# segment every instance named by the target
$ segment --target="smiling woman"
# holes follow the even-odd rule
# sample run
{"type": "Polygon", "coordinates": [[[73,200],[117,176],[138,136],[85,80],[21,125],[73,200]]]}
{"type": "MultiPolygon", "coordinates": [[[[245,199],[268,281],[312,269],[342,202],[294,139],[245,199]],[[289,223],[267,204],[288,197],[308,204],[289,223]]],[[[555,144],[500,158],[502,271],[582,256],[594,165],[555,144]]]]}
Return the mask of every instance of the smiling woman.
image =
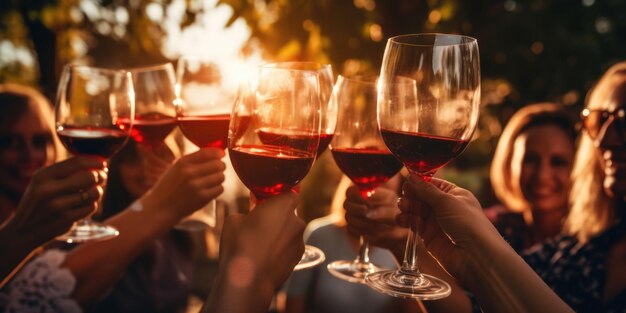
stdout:
{"type": "Polygon", "coordinates": [[[567,212],[568,198],[570,187],[570,174],[574,160],[576,133],[574,118],[560,105],[549,103],[541,103],[526,106],[513,115],[500,137],[491,166],[491,181],[496,195],[502,203],[484,211],[508,242],[518,251],[559,233],[562,225],[562,220],[567,212]]]}
{"type": "Polygon", "coordinates": [[[52,123],[54,119],[49,102],[37,91],[28,87],[8,84],[0,86],[0,224],[13,212],[31,180],[34,173],[38,169],[52,164],[63,157],[58,140],[53,134],[52,123]]]}

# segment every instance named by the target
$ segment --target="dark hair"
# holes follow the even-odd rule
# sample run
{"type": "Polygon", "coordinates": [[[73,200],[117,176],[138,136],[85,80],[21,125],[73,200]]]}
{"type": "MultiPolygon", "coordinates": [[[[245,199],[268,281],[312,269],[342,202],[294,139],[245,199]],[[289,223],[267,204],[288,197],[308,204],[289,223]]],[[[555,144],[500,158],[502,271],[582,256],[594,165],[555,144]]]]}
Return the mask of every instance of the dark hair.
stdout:
{"type": "Polygon", "coordinates": [[[0,131],[4,132],[29,110],[29,106],[30,106],[36,103],[32,98],[25,94],[19,93],[9,90],[0,90],[0,131]]]}

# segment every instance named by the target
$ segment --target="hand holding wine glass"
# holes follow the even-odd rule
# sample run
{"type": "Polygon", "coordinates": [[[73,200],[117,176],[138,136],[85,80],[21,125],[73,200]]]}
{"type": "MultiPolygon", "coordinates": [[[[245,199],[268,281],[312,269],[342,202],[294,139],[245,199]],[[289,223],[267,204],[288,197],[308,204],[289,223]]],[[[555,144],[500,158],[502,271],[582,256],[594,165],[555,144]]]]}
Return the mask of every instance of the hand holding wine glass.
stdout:
{"type": "MultiPolygon", "coordinates": [[[[268,67],[261,67],[257,88],[242,88],[233,111],[229,134],[229,157],[238,176],[254,195],[258,203],[277,195],[288,192],[305,177],[312,165],[319,147],[320,117],[318,80],[316,72],[268,67]],[[272,136],[272,140],[268,142],[268,136],[272,136]]],[[[300,267],[318,265],[323,259],[323,253],[319,252],[320,257],[300,265],[300,267]]]]}
{"type": "MultiPolygon", "coordinates": [[[[343,173],[347,175],[358,188],[362,197],[368,199],[380,185],[386,182],[402,168],[402,164],[387,149],[378,130],[376,111],[377,105],[376,99],[377,93],[376,77],[366,77],[362,76],[348,77],[339,76],[333,95],[332,101],[338,104],[338,123],[335,136],[331,142],[331,151],[336,163],[343,173]]],[[[360,246],[356,259],[352,261],[334,261],[327,266],[330,273],[341,279],[358,283],[364,283],[366,275],[379,271],[378,267],[370,262],[368,254],[369,246],[364,237],[360,235],[360,246]]]]}
{"type": "MultiPolygon", "coordinates": [[[[378,101],[378,120],[381,133],[386,145],[397,158],[402,161],[412,175],[427,181],[442,167],[460,154],[469,142],[477,123],[480,98],[480,73],[478,47],[475,39],[463,36],[439,34],[418,34],[393,37],[388,41],[383,60],[378,101]]],[[[447,297],[452,289],[446,282],[433,276],[423,274],[418,270],[416,253],[418,244],[417,229],[412,225],[407,242],[407,248],[401,268],[396,271],[383,271],[367,276],[366,281],[370,287],[393,296],[429,300],[447,297]]]]}
{"type": "MultiPolygon", "coordinates": [[[[57,134],[65,147],[74,155],[96,156],[104,160],[116,153],[126,142],[131,131],[134,117],[134,93],[131,75],[127,71],[103,69],[84,66],[67,65],[64,69],[60,82],[55,109],[57,134]]],[[[98,239],[102,240],[114,237],[119,234],[117,230],[110,226],[92,222],[89,217],[80,221],[66,234],[58,238],[70,242],[81,242],[98,239]]]]}
{"type": "MultiPolygon", "coordinates": [[[[209,58],[197,55],[198,56],[183,56],[178,60],[177,81],[177,87],[178,99],[176,100],[177,120],[178,125],[185,137],[199,148],[214,148],[224,151],[227,145],[230,116],[236,95],[237,81],[227,77],[232,74],[225,72],[220,65],[209,58]]],[[[188,220],[176,225],[176,229],[196,229],[198,224],[192,221],[198,216],[193,216],[188,220]]],[[[210,222],[215,221],[217,200],[213,199],[210,204],[210,217],[201,219],[210,222]]]]}
{"type": "Polygon", "coordinates": [[[132,76],[135,93],[135,118],[130,136],[138,143],[153,148],[163,143],[165,139],[176,126],[174,102],[176,98],[175,91],[175,84],[174,69],[170,63],[167,63],[159,65],[146,67],[134,68],[129,70],[132,76]]]}

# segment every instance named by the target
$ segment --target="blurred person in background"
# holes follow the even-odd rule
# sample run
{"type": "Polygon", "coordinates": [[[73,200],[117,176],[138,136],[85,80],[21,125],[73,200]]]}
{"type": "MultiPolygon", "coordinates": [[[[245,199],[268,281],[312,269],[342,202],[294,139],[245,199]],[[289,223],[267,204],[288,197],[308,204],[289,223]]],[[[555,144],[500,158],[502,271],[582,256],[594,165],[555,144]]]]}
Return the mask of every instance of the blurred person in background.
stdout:
{"type": "Polygon", "coordinates": [[[502,235],[512,246],[515,250],[520,251],[544,240],[560,233],[564,219],[568,210],[568,198],[571,186],[571,172],[574,160],[577,133],[575,120],[572,115],[561,106],[554,103],[537,103],[523,107],[514,114],[506,125],[499,139],[491,165],[490,174],[491,185],[500,203],[484,210],[486,214],[502,235]]]}
{"type": "Polygon", "coordinates": [[[0,249],[2,256],[0,263],[0,287],[4,285],[11,275],[38,247],[69,230],[74,222],[94,212],[96,202],[102,194],[101,185],[107,176],[101,171],[105,166],[102,160],[92,157],[76,157],[60,162],[65,156],[53,128],[54,119],[50,103],[41,93],[30,87],[3,83],[0,87],[0,249]]]}

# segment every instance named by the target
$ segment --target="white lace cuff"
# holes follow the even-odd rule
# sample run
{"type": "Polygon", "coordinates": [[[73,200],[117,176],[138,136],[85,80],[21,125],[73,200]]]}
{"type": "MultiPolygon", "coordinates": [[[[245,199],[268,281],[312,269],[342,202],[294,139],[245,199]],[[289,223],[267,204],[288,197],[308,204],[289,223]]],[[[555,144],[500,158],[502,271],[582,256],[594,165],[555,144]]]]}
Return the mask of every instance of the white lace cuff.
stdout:
{"type": "Polygon", "coordinates": [[[75,300],[70,297],[76,285],[76,280],[72,273],[66,268],[61,268],[67,253],[59,250],[50,250],[37,257],[23,268],[10,283],[0,294],[0,311],[5,312],[23,312],[28,313],[32,312],[53,313],[81,313],[82,310],[75,300]]]}

